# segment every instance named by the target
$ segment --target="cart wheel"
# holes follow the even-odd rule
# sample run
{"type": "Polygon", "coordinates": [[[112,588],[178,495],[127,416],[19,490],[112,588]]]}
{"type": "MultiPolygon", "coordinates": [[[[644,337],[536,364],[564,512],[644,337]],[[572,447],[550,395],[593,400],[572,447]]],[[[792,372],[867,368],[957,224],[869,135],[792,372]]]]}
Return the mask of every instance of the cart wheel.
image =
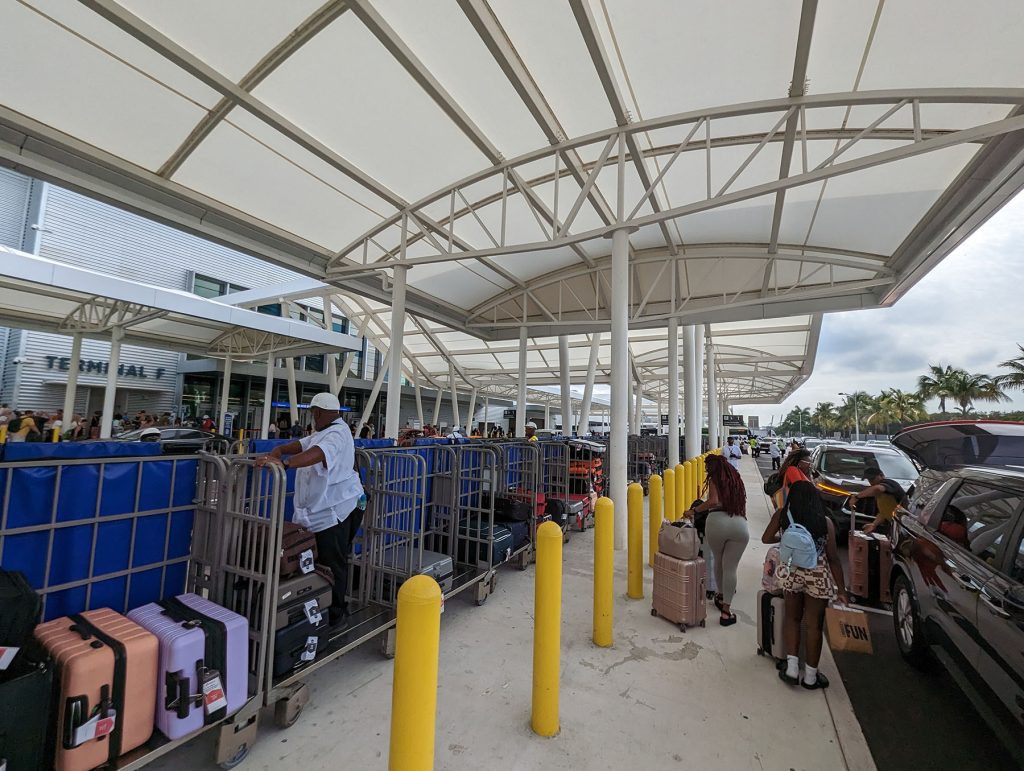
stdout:
{"type": "Polygon", "coordinates": [[[680,622],[679,627],[679,628],[682,633],[686,633],[687,632],[687,628],[685,624],[681,623],[680,622]]]}
{"type": "Polygon", "coordinates": [[[481,606],[485,604],[488,598],[489,594],[484,594],[476,598],[476,605],[481,606]]]}
{"type": "Polygon", "coordinates": [[[699,625],[703,628],[707,627],[706,626],[706,620],[702,620],[699,625]]]}
{"type": "Polygon", "coordinates": [[[653,607],[650,612],[652,617],[653,616],[655,617],[657,616],[657,612],[653,607]]]}
{"type": "Polygon", "coordinates": [[[219,764],[220,768],[225,770],[234,768],[243,762],[249,753],[249,748],[247,744],[242,744],[234,756],[227,760],[219,764]]]}
{"type": "Polygon", "coordinates": [[[394,627],[387,630],[381,637],[381,654],[386,658],[391,659],[395,658],[396,631],[394,627]]]}
{"type": "Polygon", "coordinates": [[[287,699],[282,699],[276,702],[274,716],[274,724],[279,728],[286,729],[292,727],[297,721],[303,710],[303,704],[295,708],[291,708],[287,699]]]}
{"type": "Polygon", "coordinates": [[[758,647],[756,651],[756,652],[759,657],[763,657],[765,654],[764,655],[764,650],[760,647],[758,647]]]}

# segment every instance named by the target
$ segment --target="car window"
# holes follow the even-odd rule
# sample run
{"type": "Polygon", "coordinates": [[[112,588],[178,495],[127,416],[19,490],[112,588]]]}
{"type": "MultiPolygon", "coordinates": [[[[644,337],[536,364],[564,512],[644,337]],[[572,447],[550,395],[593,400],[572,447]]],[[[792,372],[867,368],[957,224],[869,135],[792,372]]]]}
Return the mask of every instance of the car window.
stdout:
{"type": "Polygon", "coordinates": [[[1000,547],[1016,523],[1014,515],[1022,500],[1018,494],[967,481],[957,491],[947,505],[938,524],[939,533],[965,548],[988,565],[995,567],[1000,547]]]}
{"type": "Polygon", "coordinates": [[[878,466],[885,476],[892,479],[917,479],[918,473],[911,462],[901,455],[886,453],[875,453],[867,450],[831,448],[822,454],[821,470],[830,474],[860,478],[867,466],[878,466]]]}
{"type": "Polygon", "coordinates": [[[1016,582],[1024,584],[1024,536],[1018,543],[1018,547],[1011,568],[1010,577],[1016,582]]]}
{"type": "Polygon", "coordinates": [[[205,437],[205,434],[197,430],[189,429],[178,429],[172,438],[179,439],[200,439],[205,437]]]}

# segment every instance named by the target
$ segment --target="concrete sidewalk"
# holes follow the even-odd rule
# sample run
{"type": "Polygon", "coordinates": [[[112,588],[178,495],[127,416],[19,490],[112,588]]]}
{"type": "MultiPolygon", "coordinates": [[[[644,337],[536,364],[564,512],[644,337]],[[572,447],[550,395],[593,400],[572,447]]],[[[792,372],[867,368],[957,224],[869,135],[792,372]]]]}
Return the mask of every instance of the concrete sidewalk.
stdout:
{"type": "MultiPolygon", "coordinates": [[[[674,625],[650,615],[651,570],[645,567],[645,600],[626,600],[626,553],[616,553],[615,645],[607,650],[591,645],[593,532],[575,533],[565,549],[562,638],[561,733],[553,739],[538,738],[529,729],[531,687],[533,567],[523,574],[509,567],[501,570],[497,590],[482,608],[458,598],[448,603],[442,621],[435,768],[456,771],[496,767],[508,769],[726,769],[732,770],[845,769],[871,771],[875,767],[827,648],[821,666],[833,684],[826,692],[790,688],[781,683],[771,660],[757,656],[755,602],[765,550],[759,539],[771,513],[754,461],[744,456],[741,467],[747,487],[751,542],[741,563],[735,609],[740,623],[723,629],[713,606],[709,604],[708,626],[682,634],[674,625]]],[[[278,730],[266,715],[244,769],[373,769],[386,768],[393,667],[371,643],[317,672],[311,683],[311,702],[292,729],[278,730]]],[[[150,767],[159,769],[213,768],[211,741],[205,736],[150,767]]]]}

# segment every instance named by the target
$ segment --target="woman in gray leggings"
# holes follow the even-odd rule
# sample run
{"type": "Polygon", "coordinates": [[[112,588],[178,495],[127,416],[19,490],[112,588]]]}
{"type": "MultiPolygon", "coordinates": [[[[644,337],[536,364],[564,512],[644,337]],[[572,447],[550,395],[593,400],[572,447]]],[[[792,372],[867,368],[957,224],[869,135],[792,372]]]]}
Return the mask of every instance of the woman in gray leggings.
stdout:
{"type": "Polygon", "coordinates": [[[705,540],[712,552],[715,583],[719,592],[715,598],[715,604],[721,612],[720,624],[725,627],[736,623],[736,616],[731,611],[731,605],[736,589],[738,564],[749,540],[749,532],[745,512],[745,488],[738,472],[722,456],[710,455],[705,458],[707,477],[703,493],[705,500],[695,508],[685,512],[685,516],[692,517],[698,512],[709,511],[705,532],[705,540]]]}

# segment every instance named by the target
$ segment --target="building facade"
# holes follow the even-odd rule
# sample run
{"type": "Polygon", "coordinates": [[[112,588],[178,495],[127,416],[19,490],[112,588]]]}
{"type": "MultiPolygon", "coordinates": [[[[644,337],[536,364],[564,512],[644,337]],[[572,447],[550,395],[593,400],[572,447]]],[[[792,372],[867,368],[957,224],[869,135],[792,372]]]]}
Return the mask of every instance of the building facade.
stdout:
{"type": "MultiPolygon", "coordinates": [[[[42,257],[144,283],[193,293],[209,298],[244,290],[269,287],[300,278],[300,274],[133,214],[60,187],[0,168],[0,243],[42,257]]],[[[223,382],[223,362],[165,350],[123,345],[115,412],[170,413],[188,420],[217,412],[223,382]]],[[[0,329],[0,401],[21,409],[54,411],[63,404],[72,338],[29,329],[0,329]]],[[[229,390],[229,409],[234,427],[259,427],[264,407],[265,364],[234,362],[229,390]]],[[[74,411],[86,415],[101,409],[110,343],[85,339],[74,411]]],[[[386,364],[380,353],[364,338],[339,396],[356,420],[363,413],[377,370],[386,364]]],[[[295,358],[297,402],[302,405],[328,386],[325,355],[295,358]]],[[[324,311],[320,297],[296,302],[262,305],[258,311],[324,325],[324,311]]],[[[285,361],[278,360],[271,407],[273,420],[289,417],[285,361]]],[[[417,419],[413,390],[404,387],[400,425],[417,419]]],[[[369,420],[382,428],[387,383],[375,403],[369,420]]],[[[425,422],[432,422],[435,392],[423,390],[425,422]]],[[[437,422],[452,425],[450,399],[446,393],[437,422]]],[[[350,332],[350,323],[336,307],[333,318],[335,331],[350,332]]],[[[462,420],[467,420],[468,398],[460,397],[462,420]]],[[[300,423],[309,420],[300,409],[300,423]]]]}

